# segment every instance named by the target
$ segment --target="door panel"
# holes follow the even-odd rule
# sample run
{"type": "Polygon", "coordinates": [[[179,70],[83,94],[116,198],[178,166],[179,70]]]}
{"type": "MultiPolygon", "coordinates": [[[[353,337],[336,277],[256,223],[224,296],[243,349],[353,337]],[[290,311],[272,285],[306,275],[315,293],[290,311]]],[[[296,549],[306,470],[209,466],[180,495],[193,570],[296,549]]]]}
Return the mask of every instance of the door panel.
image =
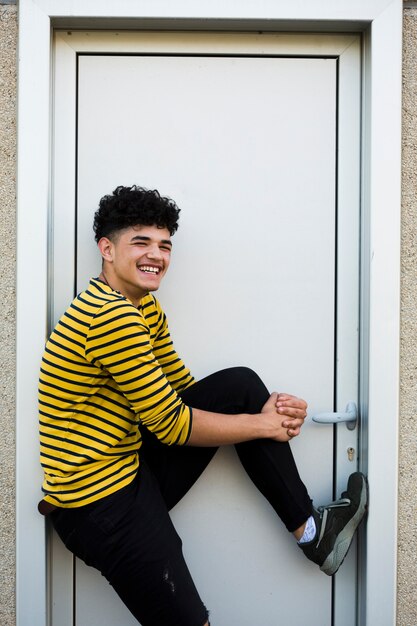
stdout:
{"type": "MultiPolygon", "coordinates": [[[[81,56],[79,61],[77,290],[81,290],[92,273],[99,274],[98,256],[91,242],[91,220],[99,197],[121,184],[142,184],[174,198],[182,210],[181,228],[174,238],[174,254],[170,272],[158,296],[166,310],[177,349],[197,377],[231,365],[244,364],[257,370],[271,390],[283,390],[306,397],[315,411],[331,408],[334,402],[335,220],[337,69],[336,59],[285,58],[138,56],[81,56]]],[[[201,594],[216,625],[294,623],[331,624],[331,582],[308,563],[272,511],[241,470],[232,450],[222,450],[195,487],[172,513],[183,542],[187,561],[201,594]],[[293,594],[295,579],[304,601],[288,604],[285,600],[293,594]]],[[[302,475],[315,501],[328,500],[332,497],[333,443],[332,429],[320,429],[307,423],[293,448],[302,475]]],[[[117,619],[130,623],[118,601],[112,598],[99,576],[77,563],[76,588],[77,624],[115,623],[117,619]],[[99,595],[100,615],[90,597],[99,595]]]]}
{"type": "MultiPolygon", "coordinates": [[[[347,401],[357,398],[359,154],[360,98],[360,39],[354,35],[61,32],[55,38],[53,197],[53,232],[50,267],[52,320],[56,320],[71,298],[72,276],[80,290],[90,275],[98,273],[100,264],[92,239],[91,222],[98,198],[119,184],[141,183],[173,196],[183,209],[182,227],[175,237],[174,261],[159,297],[168,313],[178,349],[197,376],[230,364],[246,363],[258,370],[270,387],[302,394],[310,401],[310,414],[333,408],[342,411],[347,401]],[[75,208],[78,230],[73,229],[75,208]]],[[[332,586],[302,555],[267,505],[242,473],[232,450],[225,449],[172,515],[184,539],[188,563],[216,624],[248,623],[310,623],[352,626],[356,615],[355,555],[352,551],[332,586]],[[294,594],[294,579],[303,591],[303,602],[285,603],[294,594]]],[[[135,623],[110,588],[95,572],[73,560],[52,532],[50,545],[51,619],[55,625],[135,623]]],[[[356,464],[347,462],[346,446],[356,446],[356,431],[346,435],[346,427],[319,427],[306,423],[303,436],[292,444],[301,472],[316,503],[332,497],[331,475],[334,466],[338,490],[356,464]]]]}

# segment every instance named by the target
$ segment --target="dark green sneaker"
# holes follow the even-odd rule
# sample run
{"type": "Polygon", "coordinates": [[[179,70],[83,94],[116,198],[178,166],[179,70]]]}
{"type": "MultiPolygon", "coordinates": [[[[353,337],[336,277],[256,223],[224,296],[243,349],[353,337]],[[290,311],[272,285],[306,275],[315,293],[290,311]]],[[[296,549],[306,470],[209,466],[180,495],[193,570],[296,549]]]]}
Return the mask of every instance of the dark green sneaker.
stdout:
{"type": "Polygon", "coordinates": [[[347,553],[356,530],[367,510],[368,494],[367,481],[363,473],[357,472],[350,475],[346,491],[341,494],[341,499],[312,510],[317,529],[315,538],[309,542],[298,544],[303,551],[306,557],[320,566],[321,571],[330,576],[337,572],[347,553]]]}

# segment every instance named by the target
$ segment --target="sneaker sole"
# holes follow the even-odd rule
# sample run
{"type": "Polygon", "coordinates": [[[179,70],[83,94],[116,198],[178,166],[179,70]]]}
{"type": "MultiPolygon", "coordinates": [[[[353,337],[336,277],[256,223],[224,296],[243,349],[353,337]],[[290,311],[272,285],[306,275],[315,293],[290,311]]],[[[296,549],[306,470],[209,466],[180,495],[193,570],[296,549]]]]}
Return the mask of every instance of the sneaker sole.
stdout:
{"type": "Polygon", "coordinates": [[[337,541],[332,552],[328,556],[320,568],[324,573],[330,576],[336,573],[342,564],[352,542],[355,532],[361,521],[366,511],[368,496],[368,491],[366,478],[363,476],[362,481],[361,499],[357,510],[355,514],[340,533],[337,541]]]}

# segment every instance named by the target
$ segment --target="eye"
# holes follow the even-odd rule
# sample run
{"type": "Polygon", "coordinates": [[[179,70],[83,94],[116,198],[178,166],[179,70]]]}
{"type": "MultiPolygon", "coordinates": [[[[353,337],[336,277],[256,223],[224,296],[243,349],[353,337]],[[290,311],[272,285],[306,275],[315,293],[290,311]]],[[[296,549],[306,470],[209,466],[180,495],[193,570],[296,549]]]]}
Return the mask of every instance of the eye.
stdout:
{"type": "Polygon", "coordinates": [[[160,248],[162,250],[170,253],[171,251],[171,247],[167,245],[161,245],[160,248]]]}

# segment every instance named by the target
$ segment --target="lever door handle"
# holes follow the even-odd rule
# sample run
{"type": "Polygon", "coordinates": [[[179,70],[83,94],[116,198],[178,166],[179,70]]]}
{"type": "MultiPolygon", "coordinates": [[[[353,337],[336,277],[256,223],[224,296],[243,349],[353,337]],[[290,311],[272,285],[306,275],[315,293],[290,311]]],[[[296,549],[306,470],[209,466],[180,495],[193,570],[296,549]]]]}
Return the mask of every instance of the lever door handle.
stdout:
{"type": "Polygon", "coordinates": [[[354,430],[357,424],[358,416],[356,404],[354,402],[350,402],[347,406],[345,412],[338,412],[320,413],[311,417],[314,422],[326,424],[335,424],[345,422],[348,429],[350,430],[354,430]]]}

